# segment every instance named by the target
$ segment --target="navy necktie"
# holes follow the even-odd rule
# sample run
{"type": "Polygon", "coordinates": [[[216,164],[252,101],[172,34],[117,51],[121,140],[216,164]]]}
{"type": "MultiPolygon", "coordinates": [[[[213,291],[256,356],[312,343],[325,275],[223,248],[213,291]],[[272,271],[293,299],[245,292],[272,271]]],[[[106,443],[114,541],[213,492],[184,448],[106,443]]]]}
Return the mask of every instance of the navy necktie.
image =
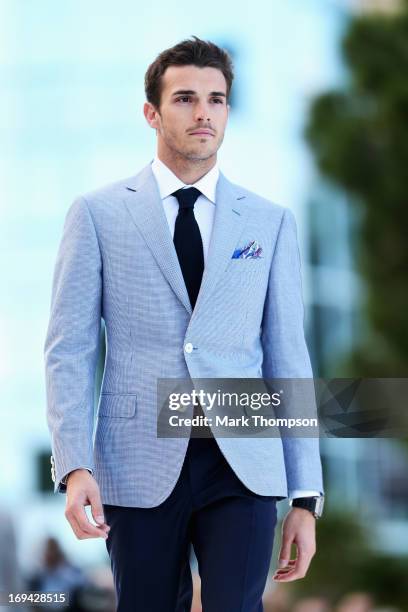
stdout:
{"type": "Polygon", "coordinates": [[[171,194],[177,198],[179,205],[179,211],[176,220],[173,240],[184,279],[192,308],[194,308],[201,284],[204,267],[204,259],[202,239],[199,227],[194,214],[194,205],[201,192],[197,189],[193,187],[179,189],[171,194]]]}
{"type": "MultiPolygon", "coordinates": [[[[179,211],[176,220],[173,241],[175,246],[183,276],[189,296],[192,308],[194,308],[201,284],[204,267],[204,259],[202,239],[198,224],[194,215],[194,205],[201,192],[197,189],[193,187],[182,188],[172,193],[177,199],[179,203],[179,211]]],[[[211,430],[208,426],[193,426],[191,432],[191,438],[214,438],[211,430]]],[[[194,404],[193,417],[205,415],[200,404],[194,404]]]]}

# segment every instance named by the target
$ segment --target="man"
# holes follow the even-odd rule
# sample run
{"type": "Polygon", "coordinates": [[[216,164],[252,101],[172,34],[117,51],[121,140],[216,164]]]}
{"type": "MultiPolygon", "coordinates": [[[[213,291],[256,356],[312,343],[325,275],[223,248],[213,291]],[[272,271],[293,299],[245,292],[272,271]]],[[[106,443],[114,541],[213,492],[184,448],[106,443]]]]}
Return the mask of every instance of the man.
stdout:
{"type": "Polygon", "coordinates": [[[304,336],[300,268],[295,219],[290,211],[230,182],[217,167],[217,152],[222,143],[229,113],[229,99],[233,75],[229,54],[212,43],[194,37],[162,52],[146,71],[144,116],[157,135],[156,158],[136,175],[76,198],[68,212],[54,274],[51,313],[45,348],[49,426],[52,436],[55,491],[67,492],[66,516],[77,538],[104,537],[109,552],[120,611],[167,612],[190,610],[192,593],[189,557],[192,543],[199,564],[203,612],[259,612],[270,563],[276,519],[276,501],[288,496],[296,501],[283,522],[280,567],[273,577],[280,582],[304,578],[315,551],[315,521],[323,490],[318,438],[242,437],[161,437],[157,435],[157,380],[163,378],[308,378],[313,376],[304,336]],[[93,449],[93,395],[101,319],[105,321],[107,352],[93,449]],[[90,503],[96,526],[88,520],[84,507],[90,503]],[[291,543],[297,545],[297,558],[290,561],[291,543]]]}

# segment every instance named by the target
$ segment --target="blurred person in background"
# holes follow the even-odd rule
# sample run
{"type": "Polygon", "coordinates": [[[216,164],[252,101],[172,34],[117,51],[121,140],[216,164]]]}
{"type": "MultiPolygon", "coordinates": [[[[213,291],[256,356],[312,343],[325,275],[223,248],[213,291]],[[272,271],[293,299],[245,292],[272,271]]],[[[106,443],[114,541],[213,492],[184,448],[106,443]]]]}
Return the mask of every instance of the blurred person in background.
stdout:
{"type": "MultiPolygon", "coordinates": [[[[260,612],[271,558],[277,514],[276,501],[289,497],[293,504],[284,521],[276,581],[287,582],[305,577],[316,548],[314,524],[322,509],[323,487],[318,438],[215,438],[210,427],[203,427],[198,437],[192,427],[190,437],[157,436],[157,379],[253,378],[313,378],[304,335],[300,261],[295,217],[291,211],[229,181],[218,167],[217,152],[222,143],[230,109],[229,100],[233,76],[232,61],[226,51],[194,36],[160,53],[146,71],[144,116],[157,135],[157,156],[137,174],[77,197],[68,211],[54,273],[51,312],[45,345],[48,423],[52,437],[52,468],[55,490],[67,494],[66,516],[77,538],[104,537],[110,558],[120,611],[164,612],[190,610],[193,591],[189,555],[193,544],[201,579],[201,598],[204,612],[260,612]],[[105,322],[107,349],[94,446],[92,441],[95,374],[102,316],[105,322]],[[86,515],[86,506],[91,505],[93,524],[86,515]],[[292,543],[298,556],[290,561],[292,543]]],[[[194,416],[202,416],[202,407],[194,407],[194,416]]]]}
{"type": "MultiPolygon", "coordinates": [[[[29,590],[44,593],[50,592],[65,593],[70,604],[62,609],[75,612],[81,610],[75,603],[78,592],[88,583],[81,569],[68,560],[59,543],[54,537],[48,537],[44,542],[41,563],[41,568],[33,573],[27,580],[27,586],[29,590]]],[[[34,606],[35,609],[42,610],[61,610],[61,604],[48,604],[34,606]]]]}

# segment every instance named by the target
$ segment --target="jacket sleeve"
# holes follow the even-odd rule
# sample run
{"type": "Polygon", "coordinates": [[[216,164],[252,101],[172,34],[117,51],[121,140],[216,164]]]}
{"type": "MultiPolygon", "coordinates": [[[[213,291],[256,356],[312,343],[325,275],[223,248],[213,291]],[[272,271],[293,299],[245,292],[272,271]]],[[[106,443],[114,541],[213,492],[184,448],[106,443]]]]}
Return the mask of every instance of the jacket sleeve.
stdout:
{"type": "MultiPolygon", "coordinates": [[[[263,315],[261,337],[263,352],[262,374],[264,379],[282,378],[295,379],[310,379],[309,388],[313,383],[313,373],[304,334],[304,308],[302,294],[301,268],[296,223],[293,213],[285,207],[277,238],[269,276],[268,286],[263,315]]],[[[301,437],[293,436],[282,436],[282,440],[289,497],[294,490],[315,490],[323,493],[322,470],[319,446],[319,437],[301,437]]]]}
{"type": "Polygon", "coordinates": [[[78,197],[71,205],[66,216],[61,240],[55,265],[52,287],[50,317],[44,347],[47,408],[47,422],[51,435],[54,492],[65,492],[66,488],[62,480],[72,470],[82,468],[94,471],[93,456],[94,390],[96,368],[98,357],[101,322],[102,262],[97,235],[90,210],[84,198],[78,197]]]}

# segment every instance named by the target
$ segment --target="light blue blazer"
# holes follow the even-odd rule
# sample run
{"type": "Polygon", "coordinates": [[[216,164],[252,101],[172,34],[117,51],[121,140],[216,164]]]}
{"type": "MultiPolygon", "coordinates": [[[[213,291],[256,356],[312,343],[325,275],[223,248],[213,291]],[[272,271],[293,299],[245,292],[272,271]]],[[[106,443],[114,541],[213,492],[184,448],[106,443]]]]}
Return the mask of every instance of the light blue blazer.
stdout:
{"type": "MultiPolygon", "coordinates": [[[[303,328],[304,320],[300,260],[295,219],[291,211],[229,181],[221,172],[217,185],[214,225],[200,292],[193,312],[150,163],[137,174],[76,198],[67,212],[53,278],[50,318],[44,345],[48,425],[51,435],[54,491],[64,492],[63,476],[80,466],[92,470],[98,483],[103,503],[134,507],[156,507],[168,497],[177,482],[186,452],[188,438],[157,438],[157,378],[309,378],[313,376],[303,328]],[[107,352],[96,421],[94,417],[94,389],[102,317],[105,323],[107,352]],[[255,240],[262,249],[262,258],[232,258],[233,253],[255,240]]],[[[216,441],[231,467],[246,486],[257,494],[288,497],[288,490],[309,489],[323,491],[319,438],[279,437],[259,438],[221,437],[216,441]]]]}

